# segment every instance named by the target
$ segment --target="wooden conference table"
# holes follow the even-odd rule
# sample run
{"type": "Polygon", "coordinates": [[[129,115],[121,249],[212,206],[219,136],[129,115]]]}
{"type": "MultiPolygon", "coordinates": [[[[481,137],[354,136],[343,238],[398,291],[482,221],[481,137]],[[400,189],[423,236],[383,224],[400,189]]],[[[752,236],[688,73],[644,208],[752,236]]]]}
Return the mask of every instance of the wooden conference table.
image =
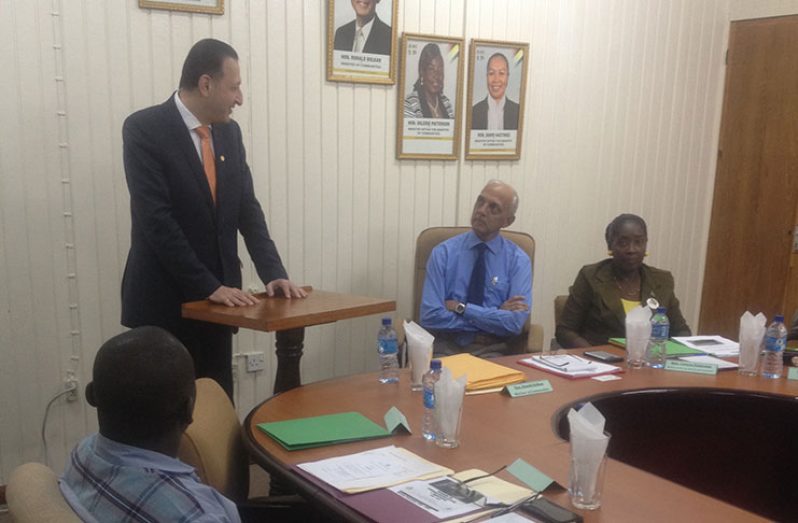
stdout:
{"type": "MultiPolygon", "coordinates": [[[[568,429],[561,417],[571,405],[590,398],[607,419],[606,430],[612,434],[601,509],[581,512],[587,522],[681,522],[798,520],[798,463],[794,444],[798,429],[798,381],[778,380],[741,376],[735,371],[725,371],[713,376],[652,369],[626,370],[620,380],[601,382],[589,379],[571,380],[515,363],[520,356],[508,356],[494,361],[525,371],[529,381],[548,379],[554,392],[516,398],[497,393],[465,396],[460,447],[451,450],[441,449],[421,438],[419,431],[422,414],[421,393],[409,391],[409,371],[403,368],[399,385],[381,385],[375,372],[313,383],[271,397],[252,410],[245,422],[245,439],[255,461],[274,476],[292,485],[301,495],[338,520],[372,521],[340,500],[344,495],[325,489],[297,472],[296,464],[394,444],[456,471],[473,468],[491,471],[522,458],[567,487],[570,450],[567,441],[557,434],[568,429]],[[288,452],[256,427],[258,423],[356,410],[380,424],[389,407],[396,406],[407,416],[414,434],[288,452]]],[[[566,490],[549,488],[544,495],[573,511],[566,490]]],[[[497,476],[518,482],[505,471],[497,476]]],[[[620,349],[605,347],[607,351],[623,354],[620,349]]]]}
{"type": "Polygon", "coordinates": [[[302,299],[287,299],[281,296],[269,297],[264,293],[256,295],[260,300],[258,304],[245,307],[229,307],[204,300],[182,304],[182,316],[186,318],[242,328],[246,328],[276,333],[276,352],[278,364],[274,387],[274,393],[282,392],[301,385],[299,365],[302,354],[305,327],[335,322],[335,321],[392,311],[396,308],[395,301],[312,289],[312,287],[303,287],[309,295],[302,299]]]}

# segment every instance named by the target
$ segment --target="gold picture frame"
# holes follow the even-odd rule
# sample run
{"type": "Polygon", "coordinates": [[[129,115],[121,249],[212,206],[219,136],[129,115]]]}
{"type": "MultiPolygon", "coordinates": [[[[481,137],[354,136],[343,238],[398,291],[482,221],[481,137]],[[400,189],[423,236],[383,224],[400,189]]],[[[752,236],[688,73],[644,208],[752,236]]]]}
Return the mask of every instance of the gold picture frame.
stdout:
{"type": "Polygon", "coordinates": [[[397,36],[396,32],[398,5],[399,0],[371,0],[369,13],[369,5],[359,7],[364,12],[358,12],[351,0],[328,0],[326,76],[328,81],[371,84],[382,84],[391,85],[395,83],[397,36]],[[363,41],[357,42],[359,22],[364,22],[363,30],[366,34],[363,41]]]}
{"type": "Polygon", "coordinates": [[[529,43],[471,39],[469,53],[469,70],[466,125],[465,156],[467,160],[516,160],[520,158],[522,141],[529,56],[529,43]]]}
{"type": "Polygon", "coordinates": [[[224,0],[169,0],[165,1],[157,0],[139,0],[139,7],[141,8],[165,10],[218,15],[224,14],[224,0]]]}
{"type": "Polygon", "coordinates": [[[464,39],[432,35],[404,33],[402,40],[401,55],[402,59],[397,109],[396,156],[400,159],[428,159],[455,160],[459,157],[462,114],[462,88],[464,39]]]}

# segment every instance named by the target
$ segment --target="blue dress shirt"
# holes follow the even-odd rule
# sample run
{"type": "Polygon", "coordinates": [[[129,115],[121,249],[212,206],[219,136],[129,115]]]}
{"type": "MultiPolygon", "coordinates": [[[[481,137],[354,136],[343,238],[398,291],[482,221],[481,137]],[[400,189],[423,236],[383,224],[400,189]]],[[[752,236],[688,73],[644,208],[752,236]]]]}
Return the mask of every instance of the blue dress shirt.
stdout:
{"type": "Polygon", "coordinates": [[[472,230],[444,241],[433,249],[427,264],[427,272],[422,295],[420,322],[423,327],[430,330],[457,332],[456,343],[461,346],[471,344],[478,333],[487,333],[495,336],[506,337],[519,335],[530,314],[532,303],[531,289],[532,285],[532,272],[530,259],[516,244],[500,235],[486,243],[485,261],[486,265],[485,297],[483,305],[467,304],[463,316],[447,310],[444,302],[449,299],[466,303],[471,274],[477,257],[476,245],[482,242],[472,230]],[[528,311],[509,311],[498,308],[510,298],[517,295],[523,296],[528,306],[528,311]]]}
{"type": "Polygon", "coordinates": [[[235,504],[210,486],[201,483],[191,466],[163,454],[115,442],[97,433],[81,441],[72,452],[65,471],[59,482],[62,493],[69,504],[84,522],[219,522],[241,523],[235,504]]]}

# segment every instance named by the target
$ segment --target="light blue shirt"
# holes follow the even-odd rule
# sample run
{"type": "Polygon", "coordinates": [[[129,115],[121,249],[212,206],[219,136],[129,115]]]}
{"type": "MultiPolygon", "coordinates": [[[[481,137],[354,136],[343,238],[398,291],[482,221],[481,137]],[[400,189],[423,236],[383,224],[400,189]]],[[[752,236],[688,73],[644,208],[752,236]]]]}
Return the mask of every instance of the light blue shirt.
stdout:
{"type": "Polygon", "coordinates": [[[485,258],[486,268],[485,295],[483,305],[467,304],[463,315],[447,310],[444,302],[449,299],[466,303],[471,274],[477,257],[476,245],[482,241],[471,231],[444,241],[433,249],[428,261],[421,305],[420,323],[425,329],[459,332],[456,343],[462,347],[472,343],[476,334],[483,333],[504,337],[519,335],[530,314],[532,303],[531,289],[532,285],[532,271],[530,259],[515,243],[498,235],[486,244],[485,258]],[[518,295],[524,297],[528,307],[528,311],[509,311],[498,308],[510,298],[518,295]]]}
{"type": "Polygon", "coordinates": [[[84,522],[151,522],[156,523],[179,522],[194,522],[241,523],[235,504],[210,486],[201,483],[191,466],[163,454],[116,442],[97,433],[81,441],[72,452],[65,471],[58,484],[66,500],[84,522]]]}

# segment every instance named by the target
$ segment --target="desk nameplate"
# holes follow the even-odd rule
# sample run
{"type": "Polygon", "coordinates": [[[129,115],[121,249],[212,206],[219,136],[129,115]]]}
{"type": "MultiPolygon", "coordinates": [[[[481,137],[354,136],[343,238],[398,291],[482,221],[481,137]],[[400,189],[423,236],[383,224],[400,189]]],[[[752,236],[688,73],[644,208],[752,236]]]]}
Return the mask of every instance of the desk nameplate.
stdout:
{"type": "Polygon", "coordinates": [[[708,375],[716,375],[718,369],[716,365],[705,363],[692,362],[680,360],[667,360],[665,366],[665,370],[708,375]]]}

